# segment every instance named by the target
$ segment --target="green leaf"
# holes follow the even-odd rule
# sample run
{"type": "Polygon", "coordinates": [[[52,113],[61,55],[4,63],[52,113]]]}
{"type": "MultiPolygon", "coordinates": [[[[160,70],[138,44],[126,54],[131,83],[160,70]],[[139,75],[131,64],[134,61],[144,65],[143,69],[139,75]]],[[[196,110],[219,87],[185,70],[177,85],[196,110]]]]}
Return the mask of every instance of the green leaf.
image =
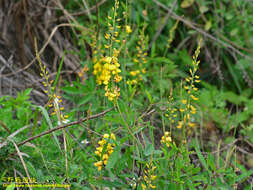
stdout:
{"type": "Polygon", "coordinates": [[[224,56],[224,60],[232,77],[235,84],[240,94],[242,91],[242,90],[239,80],[238,76],[235,71],[231,64],[226,56],[224,56]]]}
{"type": "MultiPolygon", "coordinates": [[[[50,118],[48,114],[48,113],[44,107],[40,106],[37,107],[42,111],[42,114],[46,120],[48,124],[50,129],[53,129],[53,126],[50,118]]],[[[52,133],[55,141],[58,146],[59,150],[61,151],[60,143],[59,142],[57,137],[56,136],[55,132],[52,133]]]]}
{"type": "Polygon", "coordinates": [[[242,182],[248,178],[249,176],[253,174],[253,170],[248,170],[250,171],[245,171],[240,175],[237,177],[236,176],[235,182],[242,182]]]}
{"type": "Polygon", "coordinates": [[[82,94],[84,93],[77,88],[73,86],[65,86],[67,87],[62,87],[61,90],[69,94],[82,94]]]}
{"type": "Polygon", "coordinates": [[[150,103],[152,103],[153,102],[151,94],[147,91],[149,90],[145,90],[145,92],[148,98],[150,103]]]}
{"type": "Polygon", "coordinates": [[[95,97],[91,94],[90,94],[83,96],[78,103],[78,105],[86,104],[87,102],[91,100],[92,97],[95,97]]]}
{"type": "Polygon", "coordinates": [[[120,147],[116,147],[116,148],[110,156],[108,160],[108,162],[106,166],[106,169],[109,170],[112,168],[114,168],[115,165],[120,158],[121,157],[120,152],[120,147]]]}
{"type": "Polygon", "coordinates": [[[29,88],[24,91],[24,96],[27,96],[31,93],[32,89],[33,88],[29,88]]]}
{"type": "Polygon", "coordinates": [[[199,146],[197,145],[195,145],[195,149],[197,154],[199,158],[201,163],[205,169],[205,170],[209,172],[209,169],[206,161],[204,157],[201,152],[200,153],[199,146]]]}
{"type": "Polygon", "coordinates": [[[150,143],[145,147],[144,154],[146,156],[148,156],[152,154],[154,150],[154,148],[152,144],[150,143]]]}
{"type": "Polygon", "coordinates": [[[15,183],[11,183],[6,189],[7,190],[14,190],[15,186],[15,183]]]}

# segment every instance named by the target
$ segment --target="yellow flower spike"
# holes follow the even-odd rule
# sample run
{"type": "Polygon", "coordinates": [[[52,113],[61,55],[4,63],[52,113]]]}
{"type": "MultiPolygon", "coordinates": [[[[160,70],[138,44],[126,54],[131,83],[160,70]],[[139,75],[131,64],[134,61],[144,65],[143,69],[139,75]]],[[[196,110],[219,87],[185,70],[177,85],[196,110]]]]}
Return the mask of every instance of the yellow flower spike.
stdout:
{"type": "Polygon", "coordinates": [[[141,184],[142,190],[146,190],[146,185],[144,185],[143,183],[141,184]]]}

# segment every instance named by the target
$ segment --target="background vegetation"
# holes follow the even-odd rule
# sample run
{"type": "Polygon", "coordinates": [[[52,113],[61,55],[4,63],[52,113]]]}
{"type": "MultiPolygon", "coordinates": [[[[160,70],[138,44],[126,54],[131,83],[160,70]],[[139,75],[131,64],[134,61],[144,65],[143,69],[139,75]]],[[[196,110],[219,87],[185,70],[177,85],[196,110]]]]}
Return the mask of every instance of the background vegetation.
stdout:
{"type": "Polygon", "coordinates": [[[14,189],[16,184],[31,182],[50,184],[70,184],[69,189],[235,189],[251,190],[253,183],[253,125],[252,121],[253,109],[252,71],[253,51],[253,1],[223,0],[218,1],[206,0],[162,0],[88,1],[84,0],[52,1],[19,0],[11,2],[2,0],[1,4],[0,61],[0,165],[1,189],[14,189]],[[5,183],[13,184],[4,188],[5,183]]]}

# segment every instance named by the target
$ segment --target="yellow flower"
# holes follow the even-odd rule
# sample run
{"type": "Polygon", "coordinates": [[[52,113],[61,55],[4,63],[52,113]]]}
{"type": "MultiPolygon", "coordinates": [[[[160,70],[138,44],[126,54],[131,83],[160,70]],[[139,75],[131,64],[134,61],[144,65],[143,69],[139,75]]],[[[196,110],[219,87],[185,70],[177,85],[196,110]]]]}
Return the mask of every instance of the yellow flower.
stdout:
{"type": "Polygon", "coordinates": [[[130,75],[135,76],[136,76],[137,72],[136,74],[136,71],[132,71],[131,70],[130,75]]]}
{"type": "Polygon", "coordinates": [[[114,140],[116,139],[114,133],[111,133],[111,137],[110,138],[114,140]]]}
{"type": "Polygon", "coordinates": [[[104,160],[108,160],[109,157],[108,154],[104,154],[102,159],[104,160]]]}
{"type": "Polygon", "coordinates": [[[117,83],[121,81],[122,79],[122,77],[118,75],[117,74],[114,78],[117,83]]]}
{"type": "Polygon", "coordinates": [[[183,124],[183,123],[184,122],[180,121],[179,120],[177,128],[179,129],[182,128],[183,124]]]}
{"type": "Polygon", "coordinates": [[[157,187],[154,185],[150,184],[149,186],[150,188],[155,189],[157,187]]]}
{"type": "Polygon", "coordinates": [[[105,36],[106,39],[109,39],[110,37],[110,35],[106,33],[105,36]]]}
{"type": "Polygon", "coordinates": [[[188,126],[193,128],[194,126],[195,128],[196,124],[191,122],[190,123],[189,121],[188,126]]]}
{"type": "Polygon", "coordinates": [[[188,101],[184,99],[180,102],[182,102],[182,104],[186,104],[187,102],[188,101]]]}
{"type": "Polygon", "coordinates": [[[102,140],[97,143],[101,146],[102,146],[107,143],[106,142],[103,138],[102,140]]]}
{"type": "Polygon", "coordinates": [[[142,184],[141,183],[142,190],[145,190],[146,189],[146,185],[142,184]]]}
{"type": "Polygon", "coordinates": [[[192,95],[190,97],[194,100],[198,100],[198,98],[192,95]]]}
{"type": "Polygon", "coordinates": [[[158,176],[152,175],[151,176],[151,180],[155,180],[157,177],[158,176]]]}
{"type": "Polygon", "coordinates": [[[130,34],[132,31],[131,27],[128,25],[126,25],[126,32],[130,34]]]}

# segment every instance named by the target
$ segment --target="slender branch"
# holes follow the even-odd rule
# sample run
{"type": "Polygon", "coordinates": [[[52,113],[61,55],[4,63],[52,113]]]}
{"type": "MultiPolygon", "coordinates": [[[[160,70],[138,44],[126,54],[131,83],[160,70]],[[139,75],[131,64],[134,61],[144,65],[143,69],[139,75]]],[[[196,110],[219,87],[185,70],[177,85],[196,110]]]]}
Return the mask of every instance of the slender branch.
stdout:
{"type": "Polygon", "coordinates": [[[108,109],[100,113],[86,117],[81,119],[77,121],[71,122],[64,125],[58,126],[60,127],[56,127],[47,131],[45,131],[39,134],[34,136],[27,139],[22,142],[19,143],[18,146],[21,146],[28,142],[40,137],[51,133],[58,130],[69,127],[73,125],[76,125],[84,122],[90,119],[94,119],[105,115],[106,113],[111,111],[114,108],[109,108],[111,109],[108,109]]]}

